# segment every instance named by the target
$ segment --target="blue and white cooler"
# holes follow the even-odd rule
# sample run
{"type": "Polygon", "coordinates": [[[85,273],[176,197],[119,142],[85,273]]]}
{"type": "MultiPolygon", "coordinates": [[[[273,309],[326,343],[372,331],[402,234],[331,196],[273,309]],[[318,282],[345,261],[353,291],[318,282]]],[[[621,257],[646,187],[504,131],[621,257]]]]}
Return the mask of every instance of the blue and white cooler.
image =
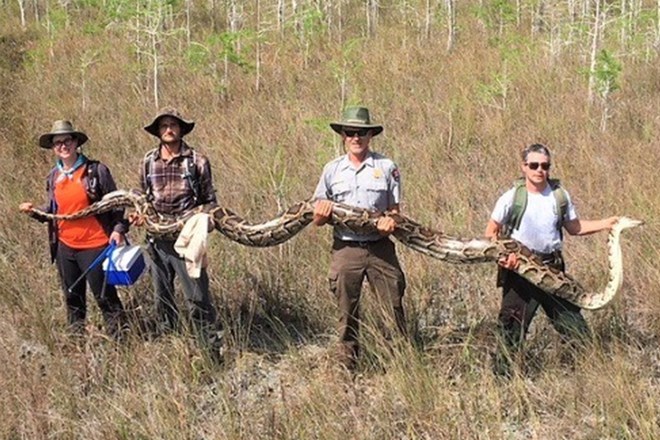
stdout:
{"type": "Polygon", "coordinates": [[[139,278],[145,268],[145,261],[140,245],[131,245],[127,246],[116,247],[104,261],[102,266],[107,278],[107,282],[112,285],[126,286],[134,284],[139,278]]]}

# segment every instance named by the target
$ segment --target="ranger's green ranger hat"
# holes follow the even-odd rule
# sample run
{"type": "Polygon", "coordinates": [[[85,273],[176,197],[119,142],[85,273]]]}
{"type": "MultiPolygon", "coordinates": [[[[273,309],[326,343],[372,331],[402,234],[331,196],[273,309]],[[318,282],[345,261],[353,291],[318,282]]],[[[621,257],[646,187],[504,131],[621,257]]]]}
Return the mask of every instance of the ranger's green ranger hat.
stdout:
{"type": "Polygon", "coordinates": [[[368,108],[364,107],[347,107],[343,112],[341,121],[330,123],[330,127],[337,133],[342,134],[344,127],[355,128],[366,128],[372,130],[372,136],[375,136],[381,133],[383,129],[382,125],[372,124],[368,108]]]}

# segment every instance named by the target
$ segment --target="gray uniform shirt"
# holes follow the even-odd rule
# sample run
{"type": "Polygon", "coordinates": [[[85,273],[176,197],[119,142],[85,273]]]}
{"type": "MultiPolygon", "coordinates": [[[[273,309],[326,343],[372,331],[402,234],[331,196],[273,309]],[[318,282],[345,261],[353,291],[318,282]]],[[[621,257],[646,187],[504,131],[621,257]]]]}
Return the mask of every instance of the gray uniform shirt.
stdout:
{"type": "MultiPolygon", "coordinates": [[[[384,211],[400,203],[401,187],[400,176],[398,168],[391,160],[378,153],[369,152],[364,162],[357,167],[351,163],[347,155],[342,156],[328,163],[325,167],[314,194],[315,199],[324,199],[370,210],[384,211]]],[[[339,239],[349,241],[376,241],[382,238],[379,234],[363,235],[354,234],[339,227],[334,227],[334,236],[339,239]]]]}

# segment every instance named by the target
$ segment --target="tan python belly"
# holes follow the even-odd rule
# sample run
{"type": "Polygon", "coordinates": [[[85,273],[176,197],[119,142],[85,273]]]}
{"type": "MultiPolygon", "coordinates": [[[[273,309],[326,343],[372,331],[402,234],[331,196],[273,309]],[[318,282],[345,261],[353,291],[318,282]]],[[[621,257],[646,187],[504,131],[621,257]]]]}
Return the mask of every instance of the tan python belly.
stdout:
{"type": "MultiPolygon", "coordinates": [[[[528,249],[517,241],[509,239],[491,240],[483,238],[463,239],[452,237],[428,228],[401,214],[388,213],[382,214],[340,204],[334,204],[331,223],[338,227],[361,233],[371,233],[376,231],[375,225],[380,216],[387,215],[394,219],[397,225],[393,235],[406,246],[437,259],[456,264],[495,262],[511,253],[515,253],[520,263],[515,272],[545,291],[586,309],[595,309],[603,307],[614,297],[622,283],[623,268],[620,244],[620,234],[623,229],[639,226],[644,222],[622,217],[610,233],[608,242],[609,280],[603,292],[588,292],[578,282],[568,275],[545,265],[528,249]]],[[[120,190],[108,194],[101,200],[78,212],[66,215],[55,215],[33,210],[34,216],[46,219],[71,220],[98,214],[119,208],[133,208],[145,221],[144,226],[149,234],[156,236],[173,235],[180,231],[188,218],[199,212],[207,212],[212,216],[217,230],[230,239],[246,246],[259,247],[275,246],[289,240],[311,223],[313,216],[313,206],[311,201],[299,202],[278,216],[264,223],[251,223],[228,209],[215,206],[202,206],[175,218],[158,214],[148,202],[145,195],[137,191],[126,191],[120,190]]]]}

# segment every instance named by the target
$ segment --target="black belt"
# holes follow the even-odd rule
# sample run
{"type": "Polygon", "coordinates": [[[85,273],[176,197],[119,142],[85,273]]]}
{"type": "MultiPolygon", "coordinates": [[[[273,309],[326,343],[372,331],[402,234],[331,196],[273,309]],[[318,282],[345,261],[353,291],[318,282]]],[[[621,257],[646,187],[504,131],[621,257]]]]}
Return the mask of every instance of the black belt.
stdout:
{"type": "Polygon", "coordinates": [[[387,238],[383,238],[376,240],[370,241],[348,240],[343,240],[335,238],[336,243],[346,247],[355,247],[366,248],[374,244],[380,243],[387,238]]]}
{"type": "Polygon", "coordinates": [[[563,256],[561,250],[557,250],[550,253],[544,253],[533,251],[532,252],[535,256],[539,258],[543,263],[555,263],[563,261],[563,256]]]}

